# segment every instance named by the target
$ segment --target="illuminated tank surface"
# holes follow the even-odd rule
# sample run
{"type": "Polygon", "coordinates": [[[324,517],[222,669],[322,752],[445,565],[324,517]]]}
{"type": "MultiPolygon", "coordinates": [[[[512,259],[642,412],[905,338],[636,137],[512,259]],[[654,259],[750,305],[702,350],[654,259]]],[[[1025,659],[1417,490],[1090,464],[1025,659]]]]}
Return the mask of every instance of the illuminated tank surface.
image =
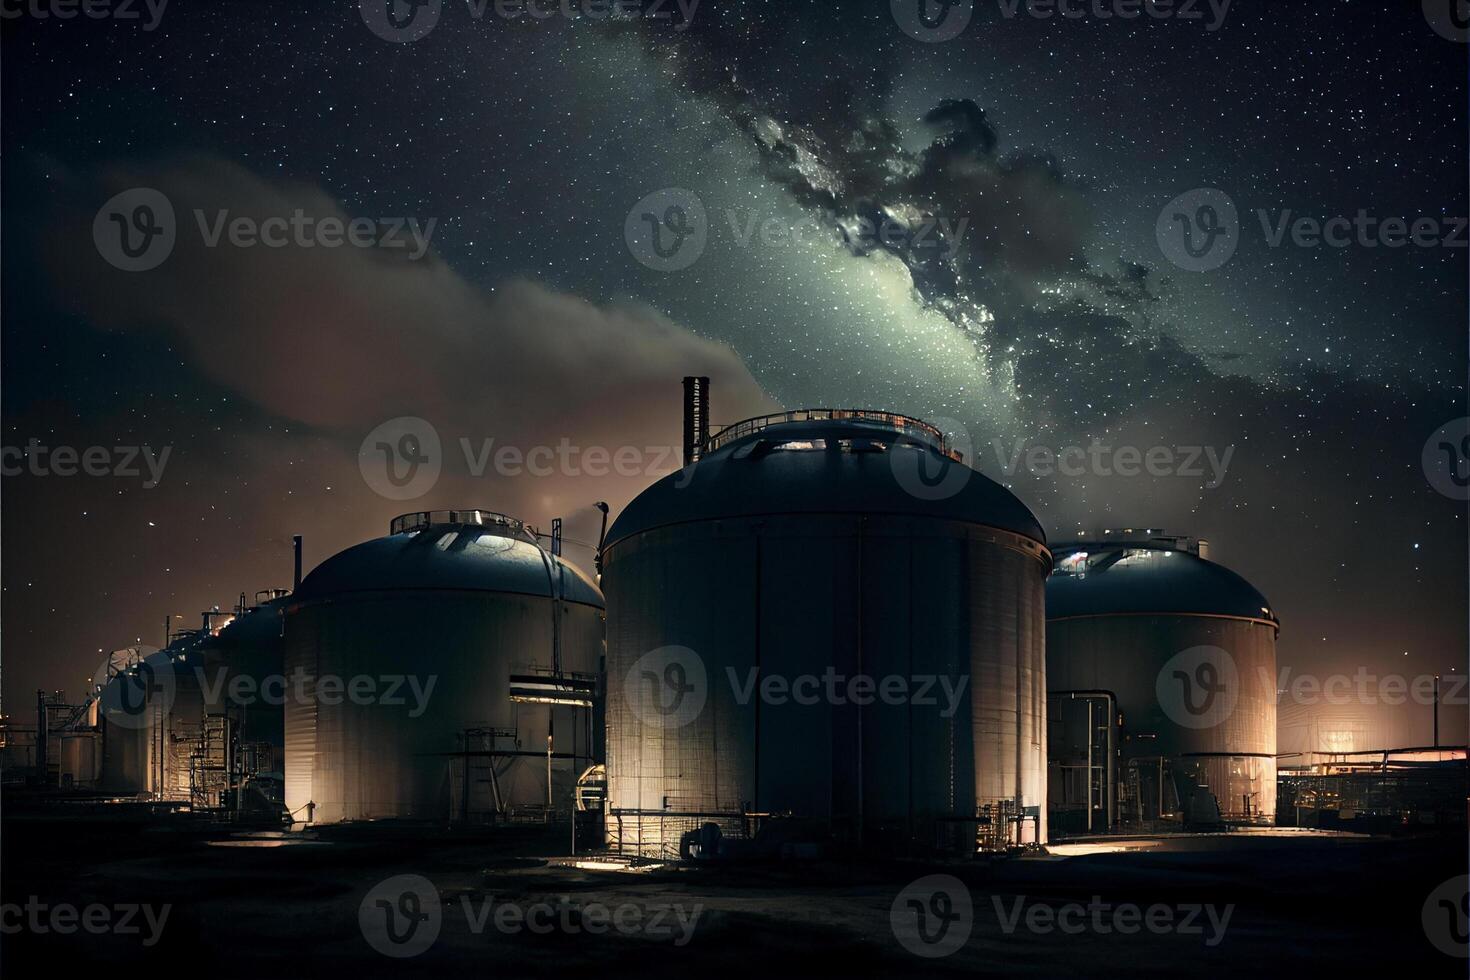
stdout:
{"type": "Polygon", "coordinates": [[[529,529],[517,521],[478,510],[415,515],[395,521],[391,534],[347,549],[312,570],[286,607],[286,674],[307,677],[308,697],[289,699],[285,718],[287,806],[296,821],[321,823],[380,818],[487,821],[570,806],[575,779],[592,760],[594,739],[589,711],[510,701],[511,676],[532,673],[594,677],[602,654],[603,606],[600,591],[582,572],[542,549],[529,529]],[[360,694],[347,693],[356,677],[360,694]],[[554,755],[548,773],[548,738],[554,755]]]}
{"type": "Polygon", "coordinates": [[[602,582],[608,598],[608,836],[612,847],[649,856],[675,856],[696,846],[701,827],[714,823],[723,837],[828,840],[901,851],[973,846],[982,810],[997,832],[1028,843],[1045,837],[1043,588],[1050,560],[1039,524],[1015,496],[949,455],[939,432],[914,420],[872,413],[830,419],[801,412],[734,425],[711,439],[699,461],[653,485],[626,508],[609,532],[602,582]],[[751,678],[818,679],[828,672],[839,678],[895,679],[909,686],[895,697],[832,696],[767,698],[748,692],[751,678]]]}
{"type": "Polygon", "coordinates": [[[1122,723],[1117,779],[1117,819],[1123,823],[1274,823],[1276,794],[1276,641],[1279,625],[1268,601],[1241,576],[1197,554],[1185,538],[1142,539],[1053,546],[1057,566],[1047,583],[1047,677],[1056,715],[1051,753],[1053,805],[1060,805],[1058,766],[1083,764],[1076,739],[1063,745],[1057,697],[1065,692],[1106,692],[1114,697],[1122,723]]]}

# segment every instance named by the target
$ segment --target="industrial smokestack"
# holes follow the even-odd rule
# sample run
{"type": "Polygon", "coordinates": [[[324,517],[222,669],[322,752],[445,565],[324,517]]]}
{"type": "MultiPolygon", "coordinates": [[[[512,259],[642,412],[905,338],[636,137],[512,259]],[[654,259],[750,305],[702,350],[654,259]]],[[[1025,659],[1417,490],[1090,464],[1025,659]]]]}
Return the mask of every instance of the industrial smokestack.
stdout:
{"type": "Polygon", "coordinates": [[[684,391],[683,465],[689,465],[698,459],[709,436],[709,410],[710,378],[688,376],[683,379],[684,391]]]}
{"type": "Polygon", "coordinates": [[[302,535],[293,535],[294,564],[293,585],[293,592],[299,590],[302,578],[302,549],[303,539],[302,535]]]}

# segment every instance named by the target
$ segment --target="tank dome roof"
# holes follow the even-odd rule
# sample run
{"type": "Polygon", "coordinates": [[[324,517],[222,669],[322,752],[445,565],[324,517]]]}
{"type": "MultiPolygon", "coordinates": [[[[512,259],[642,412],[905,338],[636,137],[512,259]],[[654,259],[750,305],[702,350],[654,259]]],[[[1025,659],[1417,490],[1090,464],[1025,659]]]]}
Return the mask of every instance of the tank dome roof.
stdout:
{"type": "Polygon", "coordinates": [[[1053,546],[1055,568],[1046,585],[1047,620],[1094,616],[1142,614],[1208,615],[1260,620],[1276,625],[1277,620],[1268,600],[1239,574],[1188,551],[1150,542],[1110,542],[1053,546]]]}
{"type": "Polygon", "coordinates": [[[624,509],[608,533],[607,546],[656,528],[690,522],[771,515],[859,513],[924,516],[998,528],[1045,544],[1045,534],[1031,511],[1008,490],[968,466],[948,448],[940,431],[920,421],[877,411],[805,410],[748,420],[715,434],[698,461],[650,486],[624,509]]]}
{"type": "Polygon", "coordinates": [[[477,591],[551,597],[555,594],[568,601],[602,608],[605,602],[599,589],[581,570],[542,549],[525,524],[481,511],[458,511],[408,515],[394,520],[391,534],[350,547],[318,565],[288,599],[292,604],[351,593],[420,590],[477,591]]]}

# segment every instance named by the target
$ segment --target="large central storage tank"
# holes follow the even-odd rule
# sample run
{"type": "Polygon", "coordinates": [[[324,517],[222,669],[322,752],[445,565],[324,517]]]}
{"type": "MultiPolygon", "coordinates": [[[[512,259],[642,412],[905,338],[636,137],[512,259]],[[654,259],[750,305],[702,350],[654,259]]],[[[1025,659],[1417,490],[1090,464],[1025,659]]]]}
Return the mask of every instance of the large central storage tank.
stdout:
{"type": "Polygon", "coordinates": [[[708,844],[713,823],[723,836],[824,837],[904,852],[957,843],[1045,840],[1043,584],[1051,561],[1037,520],[1011,493],[957,460],[939,431],[917,420],[876,412],[811,410],[747,420],[697,444],[704,451],[698,461],[652,486],[623,510],[607,537],[603,582],[608,599],[608,833],[611,846],[648,856],[671,857],[708,844]]]}
{"type": "Polygon", "coordinates": [[[528,526],[502,515],[472,510],[411,514],[394,520],[388,536],[354,546],[323,562],[306,577],[286,607],[286,671],[292,686],[285,717],[287,806],[296,821],[321,823],[378,818],[489,820],[531,809],[541,814],[570,807],[575,780],[594,760],[596,736],[591,716],[603,643],[603,599],[596,586],[576,568],[542,549],[528,526]],[[514,683],[526,689],[524,698],[512,701],[514,683]]]}
{"type": "MultiPolygon", "coordinates": [[[[1102,765],[1103,739],[1088,752],[1094,765],[1092,801],[1096,820],[1070,829],[1094,829],[1102,825],[1274,823],[1276,808],[1276,639],[1280,627],[1267,599],[1239,575],[1203,556],[1197,539],[1125,533],[1102,540],[1052,547],[1057,566],[1047,584],[1047,680],[1054,700],[1053,739],[1064,721],[1060,698],[1086,698],[1111,707],[1094,716],[1094,733],[1110,709],[1121,717],[1121,730],[1116,730],[1116,766],[1102,765]],[[1112,792],[1100,792],[1102,779],[1112,782],[1112,792]]],[[[1065,766],[1081,772],[1082,758],[1068,760],[1056,744],[1050,749],[1054,780],[1065,766]]],[[[1061,796],[1054,781],[1052,798],[1061,796]]]]}

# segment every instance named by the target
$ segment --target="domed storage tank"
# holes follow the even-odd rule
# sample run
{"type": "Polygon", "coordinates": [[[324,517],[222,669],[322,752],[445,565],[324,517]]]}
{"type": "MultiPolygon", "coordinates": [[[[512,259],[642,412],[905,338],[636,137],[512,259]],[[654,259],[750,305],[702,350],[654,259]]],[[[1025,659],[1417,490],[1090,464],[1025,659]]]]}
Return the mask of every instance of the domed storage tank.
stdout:
{"type": "Polygon", "coordinates": [[[722,837],[829,838],[897,852],[998,841],[1045,840],[1043,592],[1050,559],[1036,518],[1012,494],[959,461],[937,429],[916,420],[879,412],[806,410],[744,421],[704,441],[698,461],[652,486],[621,512],[604,545],[603,585],[608,598],[608,843],[626,852],[669,858],[711,845],[713,823],[722,837]]]}
{"type": "Polygon", "coordinates": [[[591,715],[603,643],[603,598],[595,585],[575,567],[541,549],[533,531],[519,521],[483,510],[410,514],[393,520],[389,535],[347,549],[316,567],[288,601],[285,616],[286,671],[293,690],[286,707],[286,802],[294,820],[320,823],[377,818],[489,820],[527,810],[542,813],[570,808],[576,779],[594,760],[598,746],[591,715]],[[564,706],[580,697],[585,705],[564,706]]]}
{"type": "MultiPolygon", "coordinates": [[[[1047,678],[1053,700],[1068,695],[1111,697],[1120,718],[1113,821],[1122,825],[1252,823],[1274,823],[1276,794],[1276,640],[1280,627],[1267,599],[1236,573],[1203,557],[1196,539],[1140,535],[1127,539],[1053,546],[1056,567],[1047,584],[1047,678]]],[[[1062,749],[1052,746],[1052,765],[1065,764],[1062,749]]],[[[1061,722],[1061,711],[1054,708],[1054,722],[1061,722]]]]}
{"type": "Polygon", "coordinates": [[[174,657],[181,649],[192,646],[192,637],[175,640],[165,649],[143,646],[114,650],[93,680],[92,692],[97,699],[97,723],[102,732],[99,784],[104,791],[119,794],[156,794],[162,791],[163,732],[167,727],[174,686],[174,657]]]}
{"type": "Polygon", "coordinates": [[[282,609],[287,591],[273,590],[257,594],[257,605],[237,607],[233,616],[215,611],[205,613],[200,629],[181,632],[162,652],[138,648],[114,653],[109,678],[100,679],[98,722],[104,730],[101,784],[111,792],[146,793],[155,798],[204,806],[234,806],[223,794],[224,785],[243,776],[269,798],[281,781],[284,703],[272,683],[283,676],[282,609]]]}
{"type": "Polygon", "coordinates": [[[232,620],[203,641],[198,656],[205,673],[195,675],[202,680],[208,711],[216,712],[228,709],[238,724],[238,740],[260,756],[255,771],[281,773],[284,759],[284,678],[284,611],[291,594],[287,589],[274,589],[256,593],[254,605],[244,606],[244,596],[232,620]]]}

